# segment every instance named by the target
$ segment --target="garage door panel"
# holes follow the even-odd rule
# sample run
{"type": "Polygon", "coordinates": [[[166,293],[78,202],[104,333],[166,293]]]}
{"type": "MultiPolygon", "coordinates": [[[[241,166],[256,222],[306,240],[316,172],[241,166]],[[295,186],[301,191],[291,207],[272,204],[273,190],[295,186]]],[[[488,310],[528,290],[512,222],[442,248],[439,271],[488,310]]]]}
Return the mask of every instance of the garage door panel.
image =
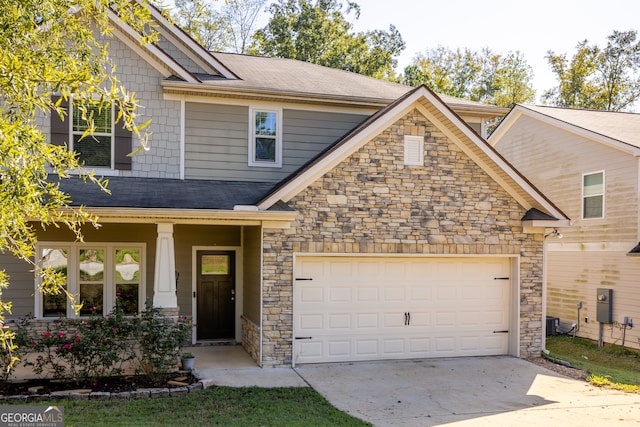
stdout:
{"type": "Polygon", "coordinates": [[[296,262],[296,277],[307,277],[313,280],[294,281],[294,333],[296,337],[312,337],[307,340],[294,340],[294,363],[312,363],[321,362],[507,354],[509,334],[494,334],[493,331],[508,330],[509,316],[510,280],[494,280],[507,277],[510,269],[508,258],[485,258],[478,260],[463,258],[401,258],[306,256],[298,256],[296,262]]]}

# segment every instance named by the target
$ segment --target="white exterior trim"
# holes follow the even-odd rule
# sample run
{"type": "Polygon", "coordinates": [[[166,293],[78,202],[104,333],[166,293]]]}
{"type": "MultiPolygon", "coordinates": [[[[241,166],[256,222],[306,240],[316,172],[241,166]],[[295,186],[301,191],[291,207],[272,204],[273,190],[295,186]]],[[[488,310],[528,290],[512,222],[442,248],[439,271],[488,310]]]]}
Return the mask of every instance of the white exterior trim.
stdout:
{"type": "Polygon", "coordinates": [[[248,140],[248,167],[275,168],[282,168],[283,139],[283,132],[282,128],[283,124],[283,110],[280,108],[269,107],[249,106],[249,113],[248,140]],[[255,150],[256,146],[256,137],[255,128],[256,130],[255,115],[257,112],[272,113],[276,114],[275,156],[274,162],[266,161],[257,161],[255,158],[256,154],[255,150]]]}

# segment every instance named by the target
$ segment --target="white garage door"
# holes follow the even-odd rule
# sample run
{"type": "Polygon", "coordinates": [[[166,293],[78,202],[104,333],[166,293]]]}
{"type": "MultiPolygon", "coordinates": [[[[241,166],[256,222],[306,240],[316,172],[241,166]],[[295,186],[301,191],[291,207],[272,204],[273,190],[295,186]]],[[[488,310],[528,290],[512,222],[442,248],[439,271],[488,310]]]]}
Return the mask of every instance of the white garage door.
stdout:
{"type": "Polygon", "coordinates": [[[509,341],[510,263],[507,258],[434,258],[307,256],[296,257],[293,297],[294,332],[293,355],[295,364],[325,362],[508,354],[509,341]]]}

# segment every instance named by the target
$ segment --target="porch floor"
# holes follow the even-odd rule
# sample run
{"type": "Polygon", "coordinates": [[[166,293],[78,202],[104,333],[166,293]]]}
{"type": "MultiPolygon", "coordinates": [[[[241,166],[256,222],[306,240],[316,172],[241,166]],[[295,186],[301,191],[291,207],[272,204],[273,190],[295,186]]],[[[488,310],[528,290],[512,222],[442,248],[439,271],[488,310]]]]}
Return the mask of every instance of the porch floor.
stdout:
{"type": "MultiPolygon", "coordinates": [[[[205,388],[213,386],[248,387],[252,386],[265,387],[303,387],[308,386],[292,368],[260,368],[241,345],[197,345],[188,347],[183,347],[182,352],[190,352],[196,357],[194,375],[202,381],[205,388]]],[[[31,368],[19,365],[11,377],[11,380],[27,379],[36,377],[31,368]]]]}
{"type": "Polygon", "coordinates": [[[205,345],[182,348],[184,352],[191,352],[196,357],[194,374],[202,381],[205,387],[217,386],[246,387],[256,386],[261,387],[307,387],[306,382],[291,368],[260,368],[256,363],[240,345],[205,345]]]}

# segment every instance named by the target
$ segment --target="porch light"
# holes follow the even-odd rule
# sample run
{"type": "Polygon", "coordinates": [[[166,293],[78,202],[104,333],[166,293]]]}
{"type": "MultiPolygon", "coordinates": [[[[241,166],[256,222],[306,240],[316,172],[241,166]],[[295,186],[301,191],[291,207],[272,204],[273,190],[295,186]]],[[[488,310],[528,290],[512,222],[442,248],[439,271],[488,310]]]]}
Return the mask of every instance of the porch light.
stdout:
{"type": "MultiPolygon", "coordinates": [[[[560,239],[564,238],[563,237],[563,235],[559,232],[557,228],[554,228],[554,230],[544,236],[545,240],[547,237],[552,237],[560,239]]],[[[640,244],[639,245],[640,247],[640,244]]]]}

